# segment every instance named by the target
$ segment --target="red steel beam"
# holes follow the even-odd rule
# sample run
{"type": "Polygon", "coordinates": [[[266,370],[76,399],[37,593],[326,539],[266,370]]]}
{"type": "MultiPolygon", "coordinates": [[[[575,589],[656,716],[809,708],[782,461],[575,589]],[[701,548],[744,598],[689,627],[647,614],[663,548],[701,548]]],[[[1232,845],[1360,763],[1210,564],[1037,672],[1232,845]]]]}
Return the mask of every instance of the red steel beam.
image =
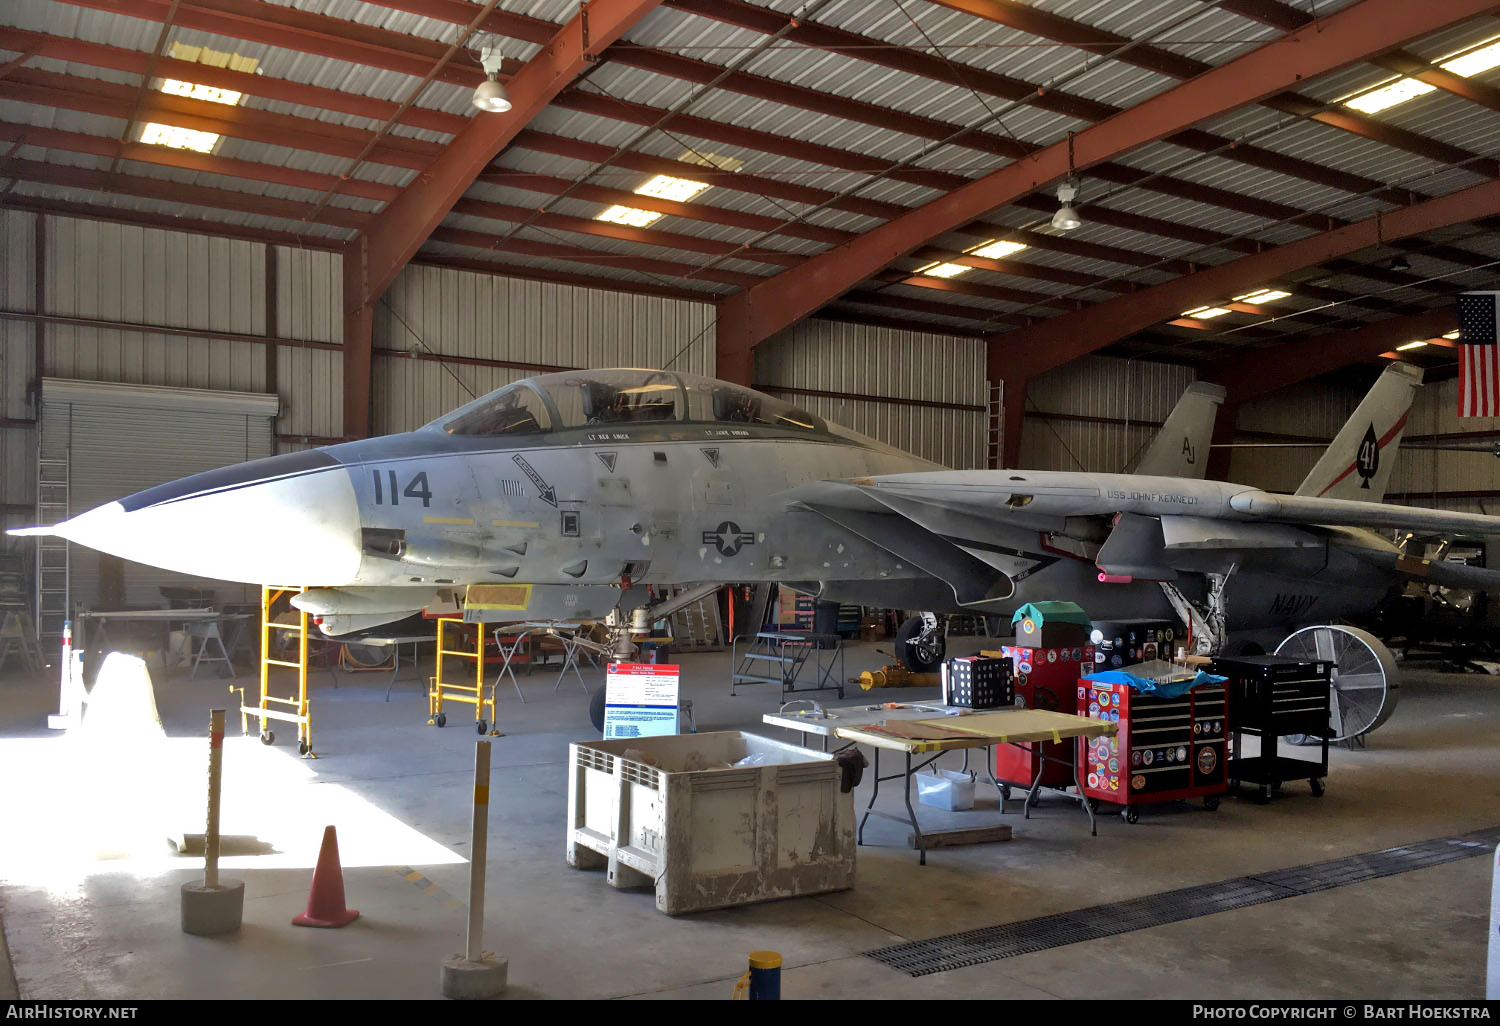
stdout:
{"type": "Polygon", "coordinates": [[[1067,175],[1072,169],[1085,170],[1192,124],[1271,96],[1302,80],[1312,78],[1500,6],[1495,0],[1456,0],[1440,5],[1414,5],[1404,0],[1364,0],[1144,102],[1071,138],[966,184],[897,219],[864,234],[860,239],[808,260],[802,267],[722,301],[717,326],[721,367],[726,360],[745,374],[754,345],[830,300],[922,242],[1067,175]]]}
{"type": "Polygon", "coordinates": [[[473,181],[508,143],[579,75],[592,60],[658,4],[659,0],[591,0],[587,7],[553,35],[547,45],[513,76],[509,87],[513,108],[497,118],[476,117],[448,144],[438,159],[393,202],[367,236],[368,258],[360,289],[366,305],[384,292],[399,271],[473,181]]]}
{"type": "MultiPolygon", "coordinates": [[[[236,91],[255,96],[359,116],[382,124],[398,113],[400,104],[354,93],[163,56],[156,65],[159,75],[236,91]]],[[[35,51],[36,56],[135,74],[145,74],[149,64],[149,53],[7,27],[0,29],[0,49],[35,51]]],[[[410,107],[400,113],[397,123],[452,135],[464,127],[469,118],[421,107],[410,107]]]]}
{"type": "MultiPolygon", "coordinates": [[[[244,107],[228,105],[156,92],[143,107],[142,117],[191,129],[334,156],[356,156],[372,135],[368,130],[244,107]]],[[[31,69],[23,69],[0,81],[0,98],[47,107],[57,107],[126,120],[131,106],[114,84],[31,69]]],[[[368,156],[373,162],[415,170],[424,169],[441,150],[440,145],[403,136],[387,136],[368,156]]]]}
{"type": "MultiPolygon", "coordinates": [[[[337,60],[395,71],[421,79],[441,57],[446,47],[439,42],[258,0],[187,0],[181,5],[175,22],[183,27],[337,60]]],[[[73,5],[154,22],[163,21],[171,0],[62,0],[73,5]]],[[[473,67],[451,66],[440,71],[438,80],[473,87],[484,75],[473,67]]]]}
{"type": "Polygon", "coordinates": [[[1500,212],[1500,182],[1489,182],[1388,213],[1379,218],[1355,223],[1186,276],[997,338],[993,343],[1006,361],[1023,364],[1029,377],[1056,367],[1194,307],[1243,291],[1280,275],[1389,241],[1500,212]]]}
{"type": "MultiPolygon", "coordinates": [[[[293,222],[303,221],[316,212],[311,204],[235,191],[150,178],[10,158],[0,162],[0,177],[9,177],[36,183],[137,196],[175,204],[185,204],[273,217],[293,222]]],[[[329,206],[315,213],[318,222],[344,228],[361,229],[369,224],[374,215],[341,207],[329,206]]]]}
{"type": "Polygon", "coordinates": [[[339,176],[305,171],[281,166],[221,157],[191,151],[135,142],[123,144],[100,136],[0,122],[0,142],[10,142],[112,158],[117,154],[125,160],[300,188],[318,192],[337,187],[341,193],[387,203],[400,193],[398,187],[357,179],[340,180],[339,176]]]}
{"type": "Polygon", "coordinates": [[[1225,384],[1235,405],[1247,402],[1301,381],[1321,375],[1351,364],[1374,359],[1397,345],[1442,334],[1457,327],[1456,309],[1451,303],[1441,307],[1410,315],[1392,318],[1338,333],[1299,337],[1294,341],[1266,349],[1221,358],[1205,365],[1200,372],[1200,378],[1225,384]]]}
{"type": "MultiPolygon", "coordinates": [[[[1105,55],[1117,50],[1116,60],[1184,81],[1206,72],[1212,66],[1147,44],[1132,44],[1130,39],[1008,0],[932,0],[932,2],[1045,38],[1105,55]]],[[[1346,110],[1321,111],[1322,104],[1289,90],[1262,101],[1273,108],[1321,122],[1348,132],[1442,162],[1456,164],[1475,160],[1478,155],[1346,110]]],[[[1285,168],[1306,164],[1260,149],[1256,156],[1260,160],[1272,159],[1285,168]]],[[[1212,149],[1229,141],[1202,134],[1208,138],[1191,147],[1212,149]]],[[[1462,79],[1439,72],[1443,88],[1453,89],[1449,79],[1462,79]]],[[[1310,181],[1324,180],[1314,167],[1310,181]]],[[[1245,153],[1230,154],[1228,158],[1244,160],[1245,153]]],[[[1497,173],[1491,163],[1490,176],[1497,173]]],[[[1175,136],[1167,141],[1180,142],[1175,136]]],[[[1292,171],[1300,177],[1308,175],[1292,171]]]]}

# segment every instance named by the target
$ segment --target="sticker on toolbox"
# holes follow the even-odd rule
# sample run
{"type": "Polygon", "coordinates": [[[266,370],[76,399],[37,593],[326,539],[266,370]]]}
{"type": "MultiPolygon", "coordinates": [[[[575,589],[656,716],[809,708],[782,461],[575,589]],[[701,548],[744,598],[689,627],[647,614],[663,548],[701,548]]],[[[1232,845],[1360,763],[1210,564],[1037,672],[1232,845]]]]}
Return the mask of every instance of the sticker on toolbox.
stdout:
{"type": "Polygon", "coordinates": [[[1140,790],[1144,788],[1146,783],[1146,778],[1142,775],[1139,774],[1132,777],[1131,782],[1131,786],[1133,790],[1140,790]]]}
{"type": "Polygon", "coordinates": [[[1031,662],[1022,660],[1018,665],[1018,669],[1021,674],[1027,674],[1031,673],[1033,668],[1031,662]]]}
{"type": "Polygon", "coordinates": [[[1087,780],[1088,786],[1096,788],[1098,787],[1099,778],[1097,774],[1092,772],[1088,775],[1087,780]]]}
{"type": "Polygon", "coordinates": [[[1050,664],[1056,662],[1057,658],[1057,650],[1049,649],[1047,652],[1047,660],[1050,664]]]}
{"type": "Polygon", "coordinates": [[[1089,713],[1090,717],[1096,717],[1100,711],[1100,707],[1098,703],[1090,703],[1089,708],[1089,713]]]}
{"type": "Polygon", "coordinates": [[[1217,764],[1217,751],[1212,747],[1205,745],[1200,747],[1197,757],[1197,766],[1200,773],[1207,775],[1213,772],[1217,764]]]}
{"type": "Polygon", "coordinates": [[[1107,763],[1109,771],[1113,774],[1119,772],[1119,762],[1117,758],[1110,757],[1107,763]]]}
{"type": "Polygon", "coordinates": [[[1142,761],[1145,766],[1152,766],[1154,759],[1154,753],[1150,750],[1146,750],[1142,755],[1142,761]]]}
{"type": "Polygon", "coordinates": [[[1182,762],[1186,762],[1188,756],[1187,749],[1184,745],[1177,748],[1177,759],[1182,762]]]}
{"type": "Polygon", "coordinates": [[[1082,648],[1074,648],[1072,651],[1072,657],[1073,661],[1082,661],[1084,657],[1084,653],[1082,648]]]}
{"type": "Polygon", "coordinates": [[[1110,710],[1110,719],[1114,722],[1119,722],[1120,714],[1118,710],[1110,710]]]}
{"type": "Polygon", "coordinates": [[[1142,753],[1138,751],[1134,751],[1131,755],[1131,762],[1133,766],[1139,766],[1142,761],[1142,753]]]}
{"type": "Polygon", "coordinates": [[[1119,788],[1119,782],[1118,777],[1111,777],[1109,781],[1109,786],[1112,791],[1117,791],[1119,788]]]}

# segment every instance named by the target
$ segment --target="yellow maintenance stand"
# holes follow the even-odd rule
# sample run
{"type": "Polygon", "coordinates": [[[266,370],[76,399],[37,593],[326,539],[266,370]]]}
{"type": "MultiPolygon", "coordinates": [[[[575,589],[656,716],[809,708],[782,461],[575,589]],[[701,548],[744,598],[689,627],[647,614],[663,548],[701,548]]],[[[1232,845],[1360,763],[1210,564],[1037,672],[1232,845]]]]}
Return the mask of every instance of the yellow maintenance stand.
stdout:
{"type": "Polygon", "coordinates": [[[292,607],[296,622],[278,622],[273,620],[273,607],[282,599],[307,590],[301,587],[277,587],[267,586],[262,589],[259,687],[260,693],[257,705],[245,705],[243,689],[230,689],[240,691],[242,735],[248,733],[249,717],[259,717],[261,726],[260,737],[263,744],[274,744],[275,736],[267,721],[274,718],[298,724],[298,751],[305,758],[318,758],[312,749],[310,711],[308,699],[308,667],[309,613],[292,607]],[[296,671],[297,693],[296,698],[282,698],[269,694],[272,668],[296,671]],[[272,638],[289,636],[295,637],[297,657],[295,661],[272,658],[272,638]]]}
{"type": "Polygon", "coordinates": [[[496,719],[495,689],[493,685],[488,686],[489,695],[485,698],[484,657],[486,623],[466,623],[462,617],[439,617],[437,621],[437,634],[435,675],[430,678],[428,724],[442,728],[448,720],[443,709],[444,700],[475,705],[475,723],[477,733],[500,737],[499,731],[489,729],[496,719]],[[473,661],[472,682],[464,682],[469,676],[467,671],[452,678],[446,675],[448,668],[447,660],[473,661]],[[466,627],[474,629],[472,641],[464,636],[466,627]],[[472,644],[472,648],[449,647],[472,644]],[[483,715],[488,708],[489,720],[483,715]]]}

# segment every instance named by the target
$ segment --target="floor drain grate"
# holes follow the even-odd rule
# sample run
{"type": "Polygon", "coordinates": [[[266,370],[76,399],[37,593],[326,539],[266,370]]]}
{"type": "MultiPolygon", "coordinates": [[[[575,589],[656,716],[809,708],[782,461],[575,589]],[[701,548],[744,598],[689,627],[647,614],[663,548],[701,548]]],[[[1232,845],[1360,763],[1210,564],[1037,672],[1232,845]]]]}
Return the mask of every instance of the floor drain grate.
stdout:
{"type": "Polygon", "coordinates": [[[1266,873],[1202,885],[924,940],[909,942],[867,952],[868,957],[914,977],[932,974],[1223,912],[1440,865],[1489,853],[1500,840],[1499,826],[1458,837],[1439,838],[1266,873]]]}

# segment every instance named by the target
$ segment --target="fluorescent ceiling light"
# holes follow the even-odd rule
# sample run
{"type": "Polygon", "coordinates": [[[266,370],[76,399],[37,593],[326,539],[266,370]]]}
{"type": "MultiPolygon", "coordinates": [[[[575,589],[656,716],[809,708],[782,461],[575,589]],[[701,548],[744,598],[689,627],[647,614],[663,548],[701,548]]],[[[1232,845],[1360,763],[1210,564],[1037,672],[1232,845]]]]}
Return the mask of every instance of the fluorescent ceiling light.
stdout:
{"type": "Polygon", "coordinates": [[[992,241],[981,246],[968,251],[971,255],[993,259],[1005,258],[1028,248],[1026,244],[1003,240],[1001,241],[992,241]]]}
{"type": "Polygon", "coordinates": [[[242,92],[172,79],[164,79],[161,85],[161,90],[170,94],[229,105],[237,105],[242,97],[242,92]]]}
{"type": "Polygon", "coordinates": [[[219,138],[219,134],[192,130],[180,127],[156,123],[149,123],[144,126],[141,137],[141,142],[170,148],[187,149],[205,153],[211,152],[219,138]]]}
{"type": "Polygon", "coordinates": [[[1291,292],[1267,288],[1263,288],[1253,292],[1234,297],[1234,301],[1252,304],[1262,304],[1272,302],[1289,297],[1291,292]]]}
{"type": "MultiPolygon", "coordinates": [[[[1369,114],[1375,114],[1411,99],[1434,91],[1436,87],[1413,78],[1403,78],[1345,101],[1347,107],[1369,114]]],[[[1463,77],[1473,77],[1500,66],[1500,40],[1495,40],[1466,53],[1438,62],[1438,66],[1449,73],[1463,77]]]]}
{"type": "Polygon", "coordinates": [[[677,202],[686,202],[709,187],[708,183],[661,174],[654,177],[633,191],[637,194],[659,198],[677,202]]]}
{"type": "Polygon", "coordinates": [[[1442,334],[1442,338],[1450,340],[1457,340],[1460,336],[1460,332],[1457,330],[1442,334]]]}
{"type": "Polygon", "coordinates": [[[917,273],[939,278],[951,278],[967,272],[973,268],[964,265],[949,263],[935,263],[919,269],[917,273]]]}
{"type": "Polygon", "coordinates": [[[1496,40],[1480,48],[1455,58],[1442,62],[1440,66],[1451,73],[1464,77],[1471,77],[1500,66],[1500,40],[1496,40]]]}
{"type": "Polygon", "coordinates": [[[1397,351],[1405,351],[1412,350],[1428,346],[1428,341],[1414,341],[1397,347],[1397,351]]]}
{"type": "Polygon", "coordinates": [[[1419,96],[1435,91],[1436,87],[1415,79],[1405,78],[1345,101],[1346,106],[1367,114],[1375,114],[1419,96]]]}
{"type": "Polygon", "coordinates": [[[660,219],[663,215],[657,212],[619,205],[614,205],[597,215],[595,219],[633,227],[645,227],[660,219]]]}
{"type": "Polygon", "coordinates": [[[1229,313],[1229,309],[1217,307],[1206,306],[1183,312],[1180,316],[1206,320],[1218,317],[1229,313]]]}

